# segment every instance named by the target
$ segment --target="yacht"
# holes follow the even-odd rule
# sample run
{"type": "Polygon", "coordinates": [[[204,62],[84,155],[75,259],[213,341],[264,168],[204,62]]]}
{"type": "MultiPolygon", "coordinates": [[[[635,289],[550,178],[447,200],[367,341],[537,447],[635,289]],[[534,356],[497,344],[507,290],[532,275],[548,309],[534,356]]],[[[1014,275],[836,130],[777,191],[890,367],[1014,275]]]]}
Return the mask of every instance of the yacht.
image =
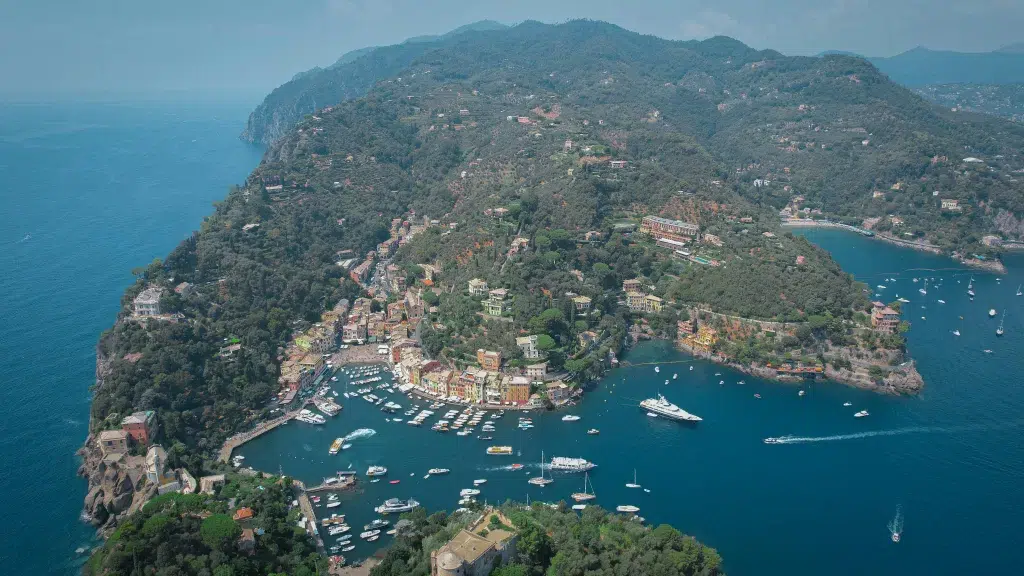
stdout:
{"type": "Polygon", "coordinates": [[[361,533],[359,536],[364,539],[368,539],[374,536],[376,536],[380,534],[380,530],[369,530],[361,533]]]}
{"type": "Polygon", "coordinates": [[[578,493],[574,493],[570,496],[577,502],[582,502],[591,500],[596,498],[596,493],[592,492],[588,492],[587,487],[589,483],[589,472],[585,476],[584,488],[583,492],[578,493]]]}
{"type": "Polygon", "coordinates": [[[616,507],[617,512],[633,514],[639,511],[638,507],[630,505],[621,505],[616,507]]]}
{"type": "Polygon", "coordinates": [[[490,455],[512,455],[512,446],[491,446],[487,448],[486,453],[490,455]]]}
{"type": "Polygon", "coordinates": [[[598,429],[594,428],[590,429],[587,432],[588,435],[597,435],[600,433],[598,429]]]}
{"type": "Polygon", "coordinates": [[[429,470],[428,469],[428,474],[431,475],[440,475],[447,474],[451,471],[450,470],[445,468],[433,468],[429,470]]]}
{"type": "Polygon", "coordinates": [[[329,502],[326,506],[326,508],[334,508],[340,506],[340,501],[331,501],[333,502],[329,502]]]}
{"type": "Polygon", "coordinates": [[[376,529],[381,528],[390,524],[390,521],[383,519],[374,519],[370,524],[364,525],[363,530],[367,531],[376,529]]]}
{"type": "Polygon", "coordinates": [[[544,472],[545,463],[544,454],[542,450],[540,466],[540,475],[530,478],[528,481],[530,484],[542,487],[553,482],[552,478],[545,477],[544,472]]]}
{"type": "Polygon", "coordinates": [[[477,479],[473,481],[474,486],[478,486],[486,483],[488,481],[485,479],[477,479]]]}
{"type": "Polygon", "coordinates": [[[596,467],[596,464],[582,458],[553,457],[550,465],[552,470],[557,470],[571,472],[587,471],[596,467]]]}
{"type": "Polygon", "coordinates": [[[418,502],[412,499],[404,501],[395,497],[387,500],[381,505],[373,509],[376,513],[384,515],[384,514],[408,512],[419,506],[418,502]]]}
{"type": "Polygon", "coordinates": [[[859,418],[865,417],[869,415],[869,413],[867,410],[863,410],[854,414],[854,417],[859,418]]]}
{"type": "Polygon", "coordinates": [[[636,469],[634,469],[634,479],[632,483],[628,483],[624,485],[628,488],[641,488],[641,485],[637,483],[637,478],[636,469]]]}
{"type": "Polygon", "coordinates": [[[669,418],[675,420],[691,422],[699,422],[703,420],[700,417],[689,413],[668,401],[663,395],[659,394],[657,399],[648,399],[644,400],[640,403],[640,407],[651,413],[669,418]]]}
{"type": "Polygon", "coordinates": [[[768,437],[762,441],[766,444],[781,444],[783,443],[781,439],[779,438],[772,437],[768,437]]]}
{"type": "Polygon", "coordinates": [[[473,488],[469,488],[460,490],[460,495],[462,498],[475,496],[480,494],[480,490],[473,488]]]}
{"type": "Polygon", "coordinates": [[[576,504],[571,507],[572,510],[577,511],[581,511],[586,509],[588,505],[584,504],[576,504]]]}
{"type": "Polygon", "coordinates": [[[578,421],[580,418],[580,416],[574,415],[566,415],[562,417],[562,421],[571,422],[578,421]]]}
{"type": "Polygon", "coordinates": [[[387,472],[387,468],[382,466],[370,466],[367,471],[366,475],[371,477],[378,476],[384,476],[387,472]]]}

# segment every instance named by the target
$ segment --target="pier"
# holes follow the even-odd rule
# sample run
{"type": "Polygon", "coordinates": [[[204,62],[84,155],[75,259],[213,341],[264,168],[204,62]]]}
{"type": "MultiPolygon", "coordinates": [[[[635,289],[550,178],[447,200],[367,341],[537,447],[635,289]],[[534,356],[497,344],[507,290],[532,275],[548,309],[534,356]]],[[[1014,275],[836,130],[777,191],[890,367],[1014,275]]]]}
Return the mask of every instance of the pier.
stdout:
{"type": "Polygon", "coordinates": [[[220,450],[219,456],[218,460],[225,463],[229,462],[233,450],[239,447],[245,443],[287,422],[298,415],[299,411],[295,410],[272,420],[260,423],[252,430],[234,435],[226,440],[220,450]]]}
{"type": "Polygon", "coordinates": [[[340,475],[338,482],[326,483],[304,489],[305,493],[312,493],[326,491],[335,491],[346,490],[354,487],[356,483],[356,473],[354,472],[340,475]]]}
{"type": "Polygon", "coordinates": [[[307,532],[314,540],[316,544],[318,552],[325,553],[326,549],[323,541],[316,526],[317,519],[311,502],[302,483],[296,480],[295,485],[299,492],[297,498],[301,510],[303,515],[306,519],[306,528],[307,532]]]}

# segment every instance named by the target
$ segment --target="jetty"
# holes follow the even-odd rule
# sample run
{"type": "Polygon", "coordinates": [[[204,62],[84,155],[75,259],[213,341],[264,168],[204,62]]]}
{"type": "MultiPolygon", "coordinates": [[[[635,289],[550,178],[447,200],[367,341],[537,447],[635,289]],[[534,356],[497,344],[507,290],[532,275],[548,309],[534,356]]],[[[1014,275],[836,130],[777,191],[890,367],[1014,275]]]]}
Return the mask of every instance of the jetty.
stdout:
{"type": "Polygon", "coordinates": [[[306,531],[315,541],[318,552],[325,553],[325,547],[316,524],[317,518],[312,505],[302,483],[296,480],[295,485],[299,490],[297,498],[302,513],[306,521],[306,531]]]}
{"type": "Polygon", "coordinates": [[[272,420],[259,423],[255,428],[249,431],[237,434],[227,439],[222,446],[219,453],[219,461],[226,463],[230,460],[232,452],[237,448],[249,441],[284,424],[294,418],[299,413],[299,409],[285,414],[272,420]]]}
{"type": "Polygon", "coordinates": [[[336,481],[330,482],[326,481],[316,486],[310,487],[303,489],[307,493],[312,493],[324,491],[337,491],[350,489],[356,485],[356,473],[354,472],[340,472],[338,476],[333,479],[336,481]]]}

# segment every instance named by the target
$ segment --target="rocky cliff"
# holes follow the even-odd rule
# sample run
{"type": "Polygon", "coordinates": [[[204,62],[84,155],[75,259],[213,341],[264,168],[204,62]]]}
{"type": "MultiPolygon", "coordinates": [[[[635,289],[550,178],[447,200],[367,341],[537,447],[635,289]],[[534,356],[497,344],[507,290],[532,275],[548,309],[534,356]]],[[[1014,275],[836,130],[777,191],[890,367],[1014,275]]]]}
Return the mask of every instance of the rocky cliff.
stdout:
{"type": "Polygon", "coordinates": [[[91,434],[78,453],[84,459],[77,473],[87,479],[89,487],[84,503],[83,516],[101,531],[105,533],[117,526],[120,520],[138,509],[158,492],[156,486],[145,481],[145,457],[123,455],[118,459],[105,458],[91,434]]]}

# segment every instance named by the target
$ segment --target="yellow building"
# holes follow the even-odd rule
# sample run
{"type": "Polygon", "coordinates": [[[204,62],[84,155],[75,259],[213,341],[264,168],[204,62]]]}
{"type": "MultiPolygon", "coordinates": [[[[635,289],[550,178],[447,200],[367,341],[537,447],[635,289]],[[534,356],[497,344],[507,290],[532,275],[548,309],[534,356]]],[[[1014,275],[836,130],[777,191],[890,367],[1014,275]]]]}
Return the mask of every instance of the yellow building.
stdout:
{"type": "Polygon", "coordinates": [[[688,336],[684,339],[686,343],[695,349],[706,353],[710,353],[712,348],[718,339],[717,332],[713,329],[706,325],[701,325],[698,329],[695,335],[688,336]]]}

